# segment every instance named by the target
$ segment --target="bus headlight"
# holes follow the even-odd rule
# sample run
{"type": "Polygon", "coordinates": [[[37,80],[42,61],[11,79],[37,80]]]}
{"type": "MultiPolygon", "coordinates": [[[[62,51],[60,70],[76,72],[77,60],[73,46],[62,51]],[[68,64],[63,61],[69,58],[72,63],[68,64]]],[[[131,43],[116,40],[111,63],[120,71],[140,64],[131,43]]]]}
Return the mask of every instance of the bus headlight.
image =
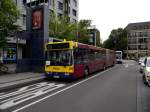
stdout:
{"type": "Polygon", "coordinates": [[[46,61],[45,63],[46,65],[50,65],[50,61],[46,61]]]}

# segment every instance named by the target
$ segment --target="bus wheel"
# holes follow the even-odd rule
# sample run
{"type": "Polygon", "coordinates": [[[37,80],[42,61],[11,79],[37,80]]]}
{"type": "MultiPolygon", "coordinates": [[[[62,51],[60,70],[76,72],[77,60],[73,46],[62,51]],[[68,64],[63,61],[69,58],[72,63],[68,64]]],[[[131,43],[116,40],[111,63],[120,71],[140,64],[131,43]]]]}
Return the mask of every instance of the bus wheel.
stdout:
{"type": "Polygon", "coordinates": [[[87,77],[89,75],[89,71],[88,68],[85,68],[84,72],[84,76],[87,77]]]}

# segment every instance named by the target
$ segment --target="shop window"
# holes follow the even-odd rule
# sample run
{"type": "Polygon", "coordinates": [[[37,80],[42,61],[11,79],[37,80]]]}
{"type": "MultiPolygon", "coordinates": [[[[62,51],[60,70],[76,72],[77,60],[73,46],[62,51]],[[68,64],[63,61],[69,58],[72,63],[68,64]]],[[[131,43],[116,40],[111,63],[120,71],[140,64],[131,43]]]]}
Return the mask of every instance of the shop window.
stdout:
{"type": "Polygon", "coordinates": [[[3,53],[3,57],[4,61],[11,62],[15,62],[16,60],[16,48],[14,47],[11,47],[4,49],[3,53]]]}

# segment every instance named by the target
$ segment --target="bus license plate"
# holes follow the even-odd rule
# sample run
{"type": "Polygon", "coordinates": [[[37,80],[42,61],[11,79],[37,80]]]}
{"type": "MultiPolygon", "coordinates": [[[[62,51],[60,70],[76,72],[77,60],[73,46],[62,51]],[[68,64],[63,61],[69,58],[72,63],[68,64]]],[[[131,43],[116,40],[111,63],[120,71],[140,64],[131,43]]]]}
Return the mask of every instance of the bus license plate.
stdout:
{"type": "Polygon", "coordinates": [[[52,76],[55,78],[61,78],[58,76],[52,76]]]}

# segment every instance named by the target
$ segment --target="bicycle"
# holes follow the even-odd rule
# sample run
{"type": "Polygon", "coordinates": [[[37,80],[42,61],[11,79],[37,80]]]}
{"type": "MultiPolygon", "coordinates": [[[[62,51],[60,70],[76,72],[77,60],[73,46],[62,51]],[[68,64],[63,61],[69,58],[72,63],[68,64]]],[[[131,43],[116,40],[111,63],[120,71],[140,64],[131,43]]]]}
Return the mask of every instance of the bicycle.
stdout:
{"type": "Polygon", "coordinates": [[[8,67],[1,63],[0,64],[0,73],[4,73],[8,72],[8,67]]]}

